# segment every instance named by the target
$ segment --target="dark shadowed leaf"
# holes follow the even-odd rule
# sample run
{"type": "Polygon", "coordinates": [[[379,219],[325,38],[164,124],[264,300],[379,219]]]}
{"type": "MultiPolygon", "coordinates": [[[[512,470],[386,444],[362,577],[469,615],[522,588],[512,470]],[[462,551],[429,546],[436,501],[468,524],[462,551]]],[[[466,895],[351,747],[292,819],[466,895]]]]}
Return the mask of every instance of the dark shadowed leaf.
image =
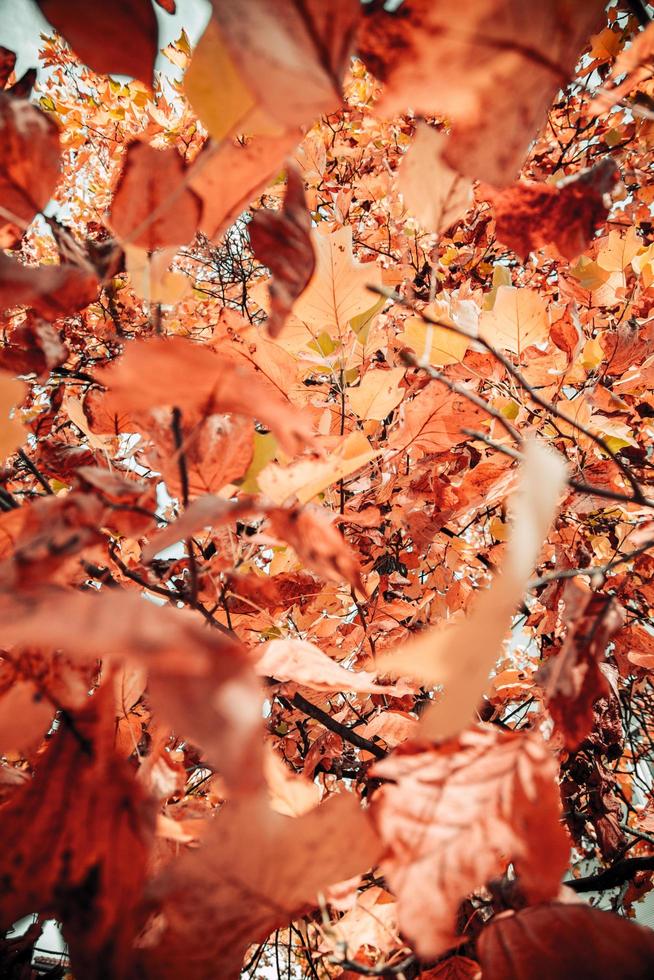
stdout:
{"type": "Polygon", "coordinates": [[[256,258],[270,269],[273,279],[270,289],[271,311],[266,325],[272,337],[279,335],[295,301],[306,287],[314,271],[315,261],[311,237],[311,217],[306,205],[302,180],[295,166],[289,165],[287,171],[287,185],[282,212],[260,209],[255,213],[248,229],[256,258]]]}
{"type": "Polygon", "coordinates": [[[126,75],[138,79],[151,86],[155,60],[157,53],[157,22],[151,0],[110,0],[91,6],[84,0],[38,0],[44,15],[69,43],[75,52],[93,71],[105,74],[126,75]]]}
{"type": "Polygon", "coordinates": [[[524,909],[516,914],[494,919],[477,940],[484,980],[551,980],[555,977],[579,980],[597,980],[604,977],[619,980],[649,980],[654,974],[654,932],[616,915],[580,904],[550,904],[524,909]]]}

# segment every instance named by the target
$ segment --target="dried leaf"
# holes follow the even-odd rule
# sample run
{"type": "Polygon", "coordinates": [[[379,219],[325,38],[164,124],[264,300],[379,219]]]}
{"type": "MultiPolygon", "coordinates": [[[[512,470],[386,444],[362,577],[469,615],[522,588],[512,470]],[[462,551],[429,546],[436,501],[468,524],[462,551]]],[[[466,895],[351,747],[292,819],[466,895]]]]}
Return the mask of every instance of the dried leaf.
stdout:
{"type": "Polygon", "coordinates": [[[431,958],[456,944],[455,919],[458,906],[468,894],[503,872],[509,860],[515,863],[521,886],[533,902],[555,897],[570,853],[567,838],[560,824],[561,806],[556,782],[557,764],[537,735],[510,732],[487,726],[478,726],[463,733],[458,739],[421,751],[410,745],[402,746],[390,757],[375,764],[373,775],[394,781],[380,788],[373,801],[373,819],[388,850],[381,867],[398,900],[400,926],[422,958],[431,958]]]}
{"type": "Polygon", "coordinates": [[[99,73],[125,75],[136,78],[151,86],[155,60],[157,53],[157,23],[153,7],[149,0],[108,0],[91,12],[85,0],[38,0],[43,14],[50,22],[69,42],[77,55],[94,71],[99,73]]]}
{"type": "Polygon", "coordinates": [[[397,182],[397,188],[401,193],[407,208],[426,230],[439,234],[445,231],[463,216],[472,203],[472,181],[459,175],[442,160],[442,152],[448,138],[443,134],[419,120],[413,141],[402,162],[397,182]]]}
{"type": "Polygon", "coordinates": [[[282,213],[278,213],[260,209],[254,215],[248,229],[255,257],[270,269],[274,279],[270,288],[271,310],[267,323],[268,331],[273,338],[279,335],[295,301],[309,283],[315,267],[315,259],[311,238],[311,216],[306,206],[303,182],[294,166],[288,165],[287,170],[287,185],[282,213]]]}
{"type": "Polygon", "coordinates": [[[175,149],[157,150],[145,142],[133,142],[127,150],[125,165],[114,194],[110,216],[112,227],[123,242],[138,246],[149,251],[184,246],[193,238],[200,222],[201,201],[194,191],[186,187],[187,173],[184,161],[175,149]]]}
{"type": "Polygon", "coordinates": [[[601,669],[607,646],[612,636],[623,624],[623,616],[610,597],[577,588],[566,590],[566,618],[568,622],[568,631],[562,647],[542,663],[535,677],[544,691],[549,709],[558,730],[563,736],[566,748],[574,751],[590,733],[594,725],[594,704],[600,698],[609,694],[610,687],[601,669]]]}
{"type": "Polygon", "coordinates": [[[611,913],[579,904],[551,904],[524,909],[516,914],[495,918],[483,931],[477,943],[484,980],[549,980],[554,976],[563,977],[593,978],[602,976],[629,977],[635,980],[646,980],[654,969],[654,937],[650,930],[611,913]]]}
{"type": "Polygon", "coordinates": [[[58,129],[54,122],[43,112],[27,100],[14,98],[0,91],[0,138],[2,142],[2,153],[0,159],[0,248],[11,248],[23,235],[24,230],[38,212],[44,208],[52,196],[60,175],[61,161],[58,129]]]}

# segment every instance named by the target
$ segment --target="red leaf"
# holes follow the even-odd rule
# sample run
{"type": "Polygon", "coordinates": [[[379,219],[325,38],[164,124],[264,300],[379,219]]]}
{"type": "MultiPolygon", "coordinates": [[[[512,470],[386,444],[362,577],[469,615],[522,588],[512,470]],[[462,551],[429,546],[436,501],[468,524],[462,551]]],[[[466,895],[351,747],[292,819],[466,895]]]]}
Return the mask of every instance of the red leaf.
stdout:
{"type": "Polygon", "coordinates": [[[654,932],[616,915],[580,904],[552,904],[527,908],[513,915],[496,918],[483,931],[478,941],[478,947],[484,980],[551,980],[555,977],[579,980],[595,980],[602,977],[635,980],[649,980],[654,974],[654,932]]]}
{"type": "Polygon", "coordinates": [[[38,212],[42,210],[51,198],[60,175],[60,153],[58,128],[48,116],[25,99],[14,98],[0,91],[0,198],[2,209],[0,216],[0,247],[8,248],[14,245],[22,236],[26,227],[38,212]]]}
{"type": "Polygon", "coordinates": [[[4,310],[18,306],[32,307],[47,320],[54,320],[84,308],[96,298],[99,286],[98,278],[91,269],[66,264],[54,265],[26,266],[0,252],[0,309],[4,310]]]}
{"type": "Polygon", "coordinates": [[[609,596],[573,587],[566,591],[566,617],[568,621],[568,633],[561,649],[542,664],[535,677],[544,690],[549,710],[569,750],[575,750],[592,730],[594,723],[593,707],[596,701],[610,692],[608,682],[600,669],[608,643],[612,636],[623,624],[623,617],[609,596]]]}
{"type": "Polygon", "coordinates": [[[16,59],[16,54],[12,51],[0,45],[0,88],[4,88],[11,74],[14,70],[16,59]]]}
{"type": "Polygon", "coordinates": [[[86,0],[38,0],[43,14],[70,44],[75,52],[93,71],[105,74],[125,75],[139,79],[149,86],[152,82],[154,64],[158,49],[156,16],[150,0],[105,0],[101,3],[90,6],[86,0]]]}
{"type": "Polygon", "coordinates": [[[564,180],[555,185],[522,180],[501,192],[482,184],[481,195],[491,201],[496,218],[497,238],[524,260],[530,252],[550,244],[555,245],[563,256],[571,261],[583,252],[609,211],[603,198],[612,188],[620,173],[612,159],[605,159],[596,166],[564,180]]]}
{"type": "Polygon", "coordinates": [[[133,142],[128,149],[123,172],[117,186],[111,209],[111,223],[116,233],[123,241],[153,251],[158,248],[183,246],[193,238],[198,227],[202,206],[197,194],[185,186],[187,168],[181,156],[174,148],[158,150],[143,142],[133,142]]]}
{"type": "Polygon", "coordinates": [[[0,871],[4,885],[0,905],[0,925],[7,929],[18,917],[39,911],[62,920],[76,973],[89,978],[123,975],[140,922],[137,913],[145,877],[149,845],[154,825],[154,812],[132,772],[113,752],[115,718],[113,684],[105,683],[79,714],[65,716],[38,765],[35,777],[18,790],[0,812],[0,826],[3,842],[0,871]]]}
{"type": "Polygon", "coordinates": [[[303,182],[296,167],[289,165],[287,171],[287,186],[282,213],[261,209],[254,214],[248,229],[255,257],[270,269],[273,279],[270,289],[271,312],[267,322],[268,332],[274,337],[279,335],[295,301],[307,286],[315,269],[315,258],[311,238],[311,217],[306,205],[303,182]]]}

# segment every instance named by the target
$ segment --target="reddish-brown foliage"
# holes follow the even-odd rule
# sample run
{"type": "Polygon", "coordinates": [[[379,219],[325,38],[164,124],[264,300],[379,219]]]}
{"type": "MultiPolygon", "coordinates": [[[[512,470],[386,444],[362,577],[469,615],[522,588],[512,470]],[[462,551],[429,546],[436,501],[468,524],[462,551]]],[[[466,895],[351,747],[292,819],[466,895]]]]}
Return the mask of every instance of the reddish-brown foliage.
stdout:
{"type": "Polygon", "coordinates": [[[176,10],[172,0],[89,3],[42,0],[40,8],[57,33],[41,38],[40,67],[15,78],[25,53],[0,46],[0,836],[0,974],[31,979],[42,923],[55,917],[69,946],[64,965],[75,978],[163,978],[308,977],[484,978],[651,976],[654,970],[653,934],[627,919],[645,919],[654,882],[653,493],[654,380],[651,24],[647,3],[407,0],[391,12],[375,0],[216,0],[203,36],[164,44],[156,26],[176,10]]]}

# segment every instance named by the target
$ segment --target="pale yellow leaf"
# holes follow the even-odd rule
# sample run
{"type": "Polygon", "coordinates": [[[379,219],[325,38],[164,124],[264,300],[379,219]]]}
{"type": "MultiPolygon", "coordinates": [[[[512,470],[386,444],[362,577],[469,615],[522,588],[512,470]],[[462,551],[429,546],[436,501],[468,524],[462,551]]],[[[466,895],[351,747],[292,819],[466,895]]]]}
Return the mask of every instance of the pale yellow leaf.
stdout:
{"type": "Polygon", "coordinates": [[[292,317],[301,323],[315,339],[325,332],[331,337],[343,338],[348,330],[349,321],[367,311],[377,303],[378,298],[367,287],[371,285],[381,287],[381,273],[375,263],[362,264],[355,261],[352,250],[352,230],[350,226],[345,226],[325,236],[315,231],[312,236],[316,260],[315,272],[307,287],[293,306],[292,317]]]}
{"type": "Polygon", "coordinates": [[[549,324],[546,301],[535,290],[510,286],[499,286],[493,310],[483,312],[480,319],[480,334],[494,346],[520,355],[527,347],[547,341],[549,334],[549,324]]]}
{"type": "Polygon", "coordinates": [[[597,252],[597,264],[603,269],[610,272],[621,272],[641,250],[643,243],[632,224],[624,236],[617,230],[612,230],[597,252]]]}
{"type": "MultiPolygon", "coordinates": [[[[422,317],[411,316],[404,321],[404,331],[400,338],[405,345],[413,349],[421,362],[442,366],[461,362],[470,344],[470,339],[457,331],[426,322],[422,317]]],[[[477,335],[479,319],[479,310],[472,300],[454,300],[450,303],[439,299],[427,306],[422,313],[447,325],[460,327],[468,334],[477,335]]]]}
{"type": "Polygon", "coordinates": [[[427,231],[438,233],[444,231],[462,217],[472,202],[472,180],[453,171],[442,158],[442,152],[448,137],[419,120],[412,144],[402,160],[397,181],[397,188],[401,193],[408,210],[427,231]]]}
{"type": "Polygon", "coordinates": [[[176,248],[163,249],[150,253],[144,248],[126,243],[124,247],[126,266],[132,287],[139,297],[150,303],[166,305],[174,305],[192,293],[191,279],[182,273],[171,271],[169,267],[174,255],[178,252],[176,248]]]}
{"type": "Polygon", "coordinates": [[[373,370],[365,373],[358,388],[348,388],[348,397],[352,408],[360,419],[369,419],[381,421],[400,403],[404,395],[404,389],[400,387],[400,383],[405,373],[405,369],[400,367],[389,370],[373,370]]]}

